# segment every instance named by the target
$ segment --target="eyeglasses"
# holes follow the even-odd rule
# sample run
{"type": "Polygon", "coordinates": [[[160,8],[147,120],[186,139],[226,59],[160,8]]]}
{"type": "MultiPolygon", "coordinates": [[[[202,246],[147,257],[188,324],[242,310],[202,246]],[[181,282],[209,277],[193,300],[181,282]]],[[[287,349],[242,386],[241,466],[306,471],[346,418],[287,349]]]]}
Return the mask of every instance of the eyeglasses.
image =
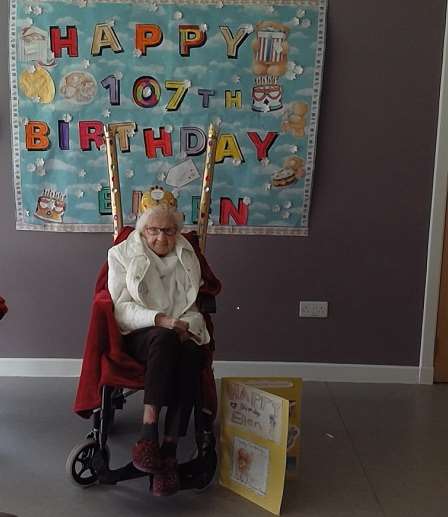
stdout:
{"type": "Polygon", "coordinates": [[[162,233],[170,237],[174,236],[177,232],[177,228],[175,227],[161,228],[155,227],[145,226],[145,230],[149,235],[156,236],[160,235],[162,233]]]}

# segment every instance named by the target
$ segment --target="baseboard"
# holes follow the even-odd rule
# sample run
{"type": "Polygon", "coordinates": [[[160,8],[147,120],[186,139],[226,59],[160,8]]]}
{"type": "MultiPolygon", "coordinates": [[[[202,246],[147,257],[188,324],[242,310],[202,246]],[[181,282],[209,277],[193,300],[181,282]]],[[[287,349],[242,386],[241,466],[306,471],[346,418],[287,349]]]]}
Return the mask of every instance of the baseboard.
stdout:
{"type": "Polygon", "coordinates": [[[216,361],[214,365],[216,377],[237,376],[287,376],[300,377],[307,381],[344,382],[387,383],[401,383],[414,384],[419,383],[419,367],[410,367],[379,365],[361,365],[321,363],[279,362],[254,362],[226,361],[216,361]]]}
{"type": "MultiPolygon", "coordinates": [[[[394,366],[384,365],[361,365],[318,363],[244,361],[214,361],[215,376],[219,378],[229,376],[289,376],[300,377],[308,381],[349,382],[383,383],[432,384],[432,369],[428,368],[421,370],[417,367],[394,366]]],[[[9,377],[79,377],[81,366],[81,359],[21,358],[0,358],[0,376],[9,377]]]]}
{"type": "Polygon", "coordinates": [[[0,358],[0,376],[11,377],[78,377],[81,370],[81,359],[45,358],[0,358]]]}

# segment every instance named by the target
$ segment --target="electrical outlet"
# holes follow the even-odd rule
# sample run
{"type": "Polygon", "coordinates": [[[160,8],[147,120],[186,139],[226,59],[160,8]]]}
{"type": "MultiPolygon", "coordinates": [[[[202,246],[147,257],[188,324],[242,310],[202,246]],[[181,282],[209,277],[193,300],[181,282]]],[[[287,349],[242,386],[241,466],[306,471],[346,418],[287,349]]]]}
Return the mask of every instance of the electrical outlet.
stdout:
{"type": "Polygon", "coordinates": [[[328,318],[328,301],[299,301],[299,318],[328,318]]]}

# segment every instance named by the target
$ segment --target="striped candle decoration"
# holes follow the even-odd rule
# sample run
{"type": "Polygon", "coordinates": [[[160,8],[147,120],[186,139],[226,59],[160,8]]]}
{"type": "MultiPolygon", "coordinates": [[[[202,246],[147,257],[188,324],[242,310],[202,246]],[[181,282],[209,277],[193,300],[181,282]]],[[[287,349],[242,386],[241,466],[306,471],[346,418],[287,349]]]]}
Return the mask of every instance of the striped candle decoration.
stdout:
{"type": "Polygon", "coordinates": [[[123,220],[120,185],[118,163],[116,143],[116,131],[112,130],[109,124],[104,124],[104,136],[106,148],[107,163],[109,176],[109,180],[111,195],[111,203],[113,220],[114,240],[123,227],[123,220]]]}
{"type": "Polygon", "coordinates": [[[206,158],[205,162],[199,213],[198,222],[198,232],[200,249],[204,254],[206,241],[210,207],[213,178],[215,162],[216,149],[218,137],[218,128],[216,124],[212,122],[209,126],[208,132],[206,158]]]}

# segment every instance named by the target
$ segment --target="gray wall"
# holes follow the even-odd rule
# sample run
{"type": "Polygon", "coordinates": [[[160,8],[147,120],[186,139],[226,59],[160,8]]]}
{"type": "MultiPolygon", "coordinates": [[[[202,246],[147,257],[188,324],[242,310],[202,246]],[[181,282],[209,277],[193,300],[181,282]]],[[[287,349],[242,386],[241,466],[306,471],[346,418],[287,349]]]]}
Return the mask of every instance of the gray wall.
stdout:
{"type": "MultiPolygon", "coordinates": [[[[263,360],[408,365],[418,365],[420,342],[442,50],[445,1],[389,0],[330,0],[327,48],[309,238],[238,236],[211,236],[208,242],[207,257],[224,284],[216,319],[218,360],[263,360]],[[298,320],[298,299],[329,300],[330,314],[327,320],[298,320]]],[[[7,1],[0,2],[0,30],[3,35],[0,57],[4,72],[0,78],[0,236],[0,294],[7,298],[11,312],[0,324],[0,357],[81,357],[94,281],[112,238],[107,234],[65,234],[15,231],[9,123],[7,55],[7,1]]]]}

